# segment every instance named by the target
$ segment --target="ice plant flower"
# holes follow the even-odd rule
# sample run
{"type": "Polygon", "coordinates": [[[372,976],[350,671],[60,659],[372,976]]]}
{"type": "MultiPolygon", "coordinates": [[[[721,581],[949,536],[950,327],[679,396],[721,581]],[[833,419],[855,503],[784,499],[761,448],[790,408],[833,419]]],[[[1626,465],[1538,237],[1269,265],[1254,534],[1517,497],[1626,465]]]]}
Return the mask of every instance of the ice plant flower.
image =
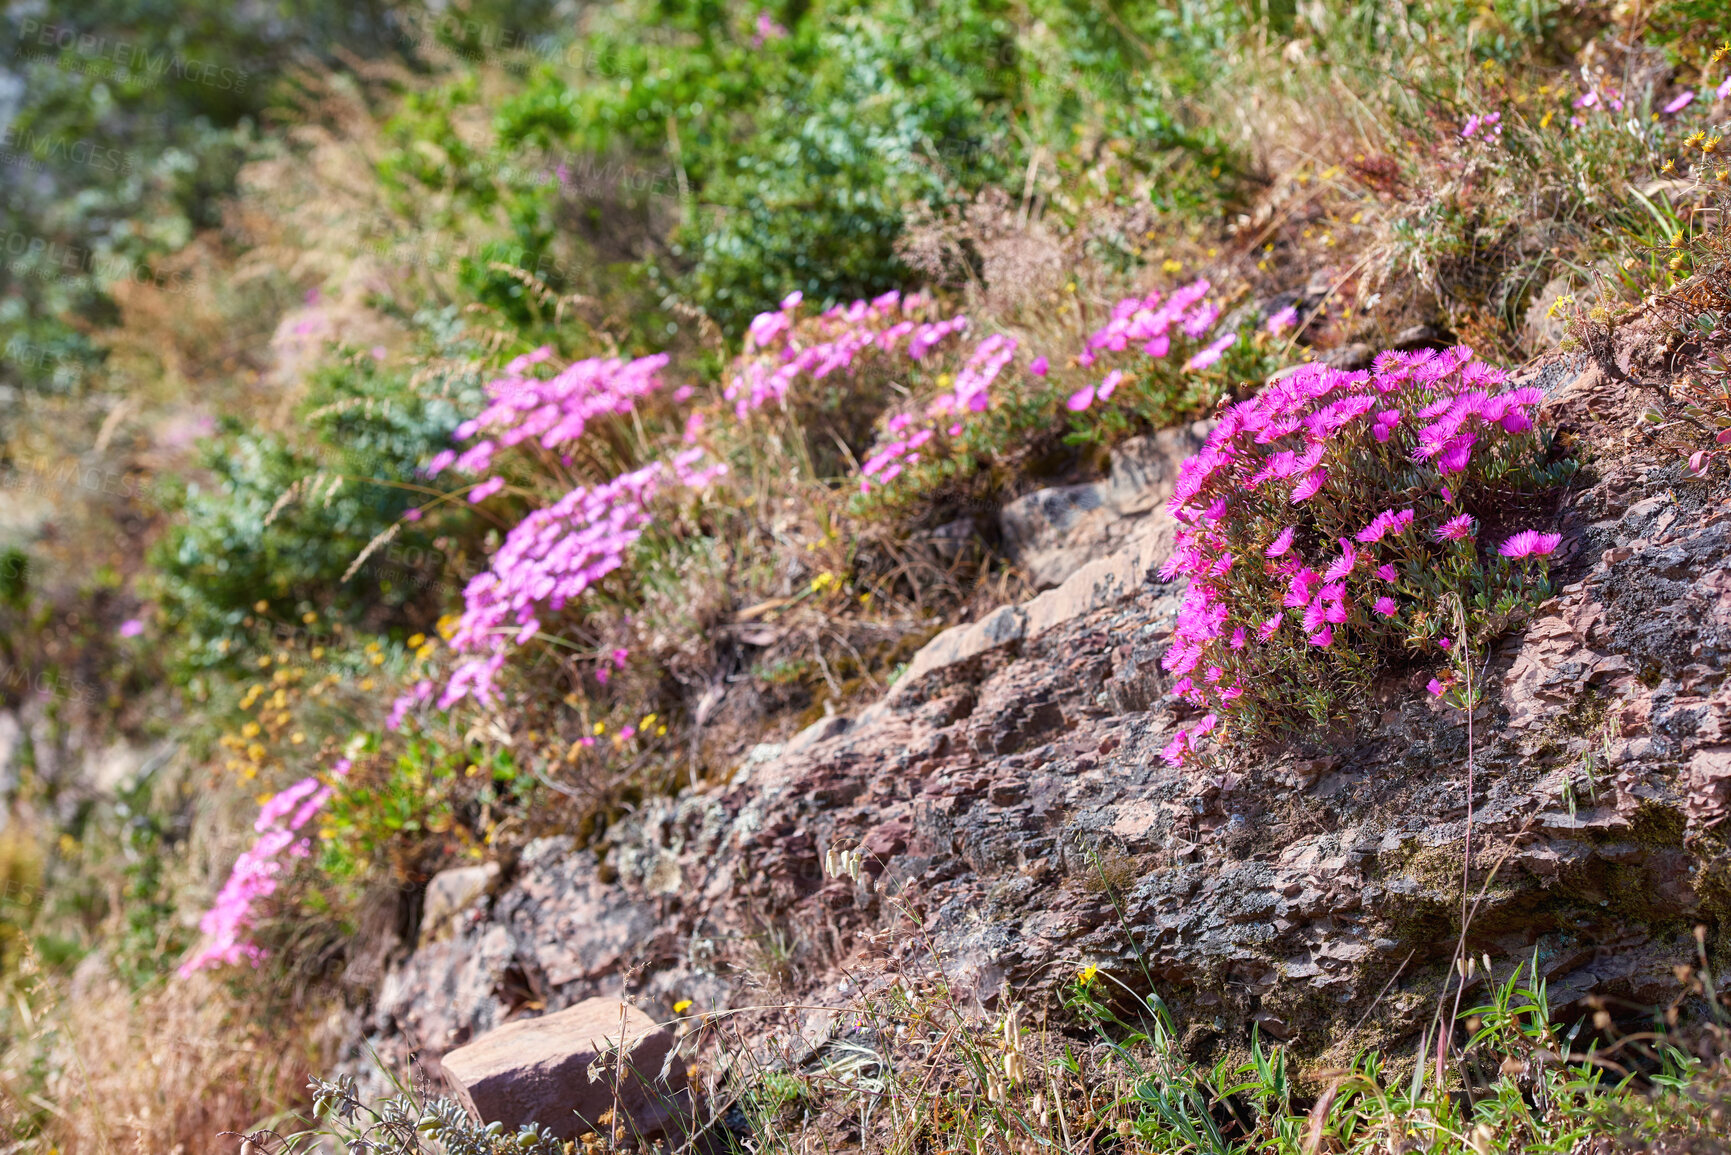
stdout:
{"type": "Polygon", "coordinates": [[[1237,341],[1237,333],[1233,332],[1218,338],[1192,356],[1186,364],[1186,370],[1199,371],[1210,367],[1219,361],[1226,349],[1237,341]]]}
{"type": "MultiPolygon", "coordinates": [[[[259,915],[257,906],[274,894],[286,869],[283,857],[304,858],[311,852],[311,840],[299,832],[322,809],[334,792],[332,786],[315,775],[305,777],[264,802],[253,826],[258,839],[236,859],[228,878],[209,910],[200,918],[201,944],[177,969],[183,979],[204,968],[246,962],[258,967],[266,952],[250,940],[250,932],[259,915]]],[[[333,779],[345,778],[351,767],[348,759],[339,759],[330,772],[333,779]]]]}
{"type": "Polygon", "coordinates": [[[1514,534],[1501,545],[1498,552],[1502,556],[1513,559],[1548,555],[1554,551],[1561,542],[1561,534],[1525,530],[1514,534]]]}
{"type": "Polygon", "coordinates": [[[1466,514],[1460,514],[1448,520],[1434,532],[1438,541],[1464,541],[1473,535],[1473,520],[1471,516],[1466,514]]]}
{"type": "MultiPolygon", "coordinates": [[[[1505,371],[1472,360],[1470,349],[1383,352],[1369,371],[1345,372],[1315,363],[1274,381],[1246,400],[1223,408],[1202,449],[1181,466],[1170,505],[1178,530],[1161,579],[1189,581],[1163,665],[1179,680],[1173,692],[1230,727],[1323,721],[1335,696],[1360,692],[1375,663],[1410,649],[1410,626],[1401,610],[1407,599],[1421,613],[1463,583],[1498,598],[1506,590],[1529,604],[1546,589],[1543,570],[1491,566],[1453,544],[1471,537],[1478,511],[1511,490],[1548,484],[1563,473],[1537,464],[1532,422],[1543,393],[1529,388],[1507,389],[1505,371]],[[1380,509],[1396,493],[1411,504],[1380,509]]],[[[1202,731],[1192,727],[1171,738],[1163,754],[1179,764],[1198,754],[1202,731]]],[[[1133,324],[1146,303],[1118,314],[1125,327],[1133,324]]],[[[1549,551],[1541,534],[1520,556],[1549,551]]],[[[1469,617],[1469,629],[1490,628],[1482,614],[1469,617]]]]}

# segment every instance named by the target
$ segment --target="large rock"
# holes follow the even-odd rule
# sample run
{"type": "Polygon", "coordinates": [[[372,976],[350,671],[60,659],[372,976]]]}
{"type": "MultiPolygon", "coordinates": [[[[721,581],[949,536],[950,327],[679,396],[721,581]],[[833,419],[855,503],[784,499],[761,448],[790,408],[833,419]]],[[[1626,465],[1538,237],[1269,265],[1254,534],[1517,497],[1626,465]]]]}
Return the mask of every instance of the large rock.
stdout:
{"type": "Polygon", "coordinates": [[[444,1056],[442,1063],[445,1076],[457,1098],[483,1123],[500,1122],[510,1130],[533,1121],[563,1139],[573,1139],[587,1132],[607,1133],[606,1117],[633,1139],[644,1139],[666,1134],[683,1139],[679,1123],[692,1117],[691,1095],[682,1066],[674,1061],[664,1080],[660,1072],[674,1044],[673,1035],[636,1008],[611,998],[593,998],[556,1013],[509,1023],[444,1056]],[[623,1078],[616,1077],[623,1050],[623,1078]],[[592,1065],[601,1077],[591,1079],[592,1065]]]}
{"type": "Polygon", "coordinates": [[[1042,489],[1020,497],[1000,510],[1000,524],[1005,551],[1021,567],[1037,590],[1055,588],[1086,564],[1119,550],[1164,520],[1163,505],[1170,496],[1182,461],[1200,448],[1212,423],[1201,422],[1128,440],[1113,449],[1108,478],[1099,482],[1042,489]]]}

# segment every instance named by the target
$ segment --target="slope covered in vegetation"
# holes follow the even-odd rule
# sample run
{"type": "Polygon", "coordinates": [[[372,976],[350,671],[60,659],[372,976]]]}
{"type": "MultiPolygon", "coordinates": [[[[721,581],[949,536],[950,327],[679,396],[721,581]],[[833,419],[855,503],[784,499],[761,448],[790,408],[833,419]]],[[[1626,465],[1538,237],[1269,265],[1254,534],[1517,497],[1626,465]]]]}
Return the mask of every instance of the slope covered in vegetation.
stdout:
{"type": "MultiPolygon", "coordinates": [[[[1717,728],[1725,646],[1717,537],[1727,470],[1731,19],[1719,3],[865,2],[230,6],[115,2],[9,15],[0,417],[0,1119],[10,1151],[229,1150],[248,1132],[272,1152],[304,1127],[397,1150],[506,1150],[440,1097],[439,1057],[486,1027],[620,991],[677,1031],[709,1145],[906,1150],[1711,1150],[1725,1100],[1729,770],[1717,728]]],[[[620,1115],[581,1145],[634,1143],[620,1115]]]]}

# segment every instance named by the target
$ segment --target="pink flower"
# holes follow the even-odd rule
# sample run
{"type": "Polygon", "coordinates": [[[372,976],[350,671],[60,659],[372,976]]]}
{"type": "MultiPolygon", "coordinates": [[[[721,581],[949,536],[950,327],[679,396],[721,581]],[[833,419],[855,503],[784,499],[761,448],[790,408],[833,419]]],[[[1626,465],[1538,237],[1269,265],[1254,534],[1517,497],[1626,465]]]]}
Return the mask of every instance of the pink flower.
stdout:
{"type": "Polygon", "coordinates": [[[1048,374],[1049,368],[1048,358],[1043,355],[1034,359],[1029,367],[1029,372],[1036,377],[1044,377],[1048,374]]]}
{"type": "Polygon", "coordinates": [[[1686,90],[1663,106],[1662,112],[1667,115],[1673,115],[1683,110],[1695,99],[1695,92],[1691,90],[1686,90]]]}
{"type": "Polygon", "coordinates": [[[1269,316],[1265,324],[1265,329],[1269,334],[1277,336],[1297,322],[1298,312],[1295,305],[1290,305],[1269,316]]]}
{"type": "Polygon", "coordinates": [[[1321,490],[1327,478],[1327,469],[1314,469],[1301,479],[1292,491],[1290,500],[1294,505],[1307,500],[1321,490]]]}
{"type": "Polygon", "coordinates": [[[596,681],[603,685],[607,684],[613,672],[604,666],[600,666],[595,672],[596,681]]]}
{"type": "Polygon", "coordinates": [[[1715,100],[1724,100],[1731,97],[1731,77],[1728,77],[1715,92],[1715,100]]]}
{"type": "Polygon", "coordinates": [[[1446,521],[1440,528],[1435,531],[1435,535],[1438,540],[1460,541],[1465,540],[1473,535],[1473,519],[1468,514],[1461,514],[1446,521]]]}
{"type": "Polygon", "coordinates": [[[1295,531],[1295,527],[1289,526],[1282,530],[1264,552],[1267,557],[1272,558],[1283,556],[1291,546],[1295,531]]]}
{"type": "Polygon", "coordinates": [[[1462,472],[1469,462],[1472,448],[1476,441],[1476,434],[1470,432],[1459,435],[1448,442],[1443,448],[1438,457],[1439,468],[1446,473],[1462,472]]]}
{"type": "Polygon", "coordinates": [[[1309,605],[1313,596],[1311,585],[1318,580],[1318,575],[1309,570],[1303,570],[1292,575],[1289,582],[1289,588],[1283,603],[1286,607],[1296,609],[1309,605]]]}
{"type": "Polygon", "coordinates": [[[1099,387],[1097,393],[1098,399],[1103,402],[1108,401],[1123,378],[1123,373],[1119,370],[1113,370],[1106,377],[1099,387]]]}
{"type": "Polygon", "coordinates": [[[497,493],[503,489],[506,483],[502,477],[494,476],[475,486],[468,495],[468,501],[472,504],[476,504],[497,493]]]}
{"type": "Polygon", "coordinates": [[[614,648],[610,656],[616,668],[624,669],[629,655],[629,650],[622,648],[614,648]]]}
{"type": "Polygon", "coordinates": [[[1284,611],[1275,614],[1261,624],[1258,628],[1259,639],[1264,642],[1268,641],[1278,629],[1284,619],[1284,611]]]}
{"type": "Polygon", "coordinates": [[[1170,766],[1176,767],[1181,764],[1190,745],[1190,736],[1187,731],[1179,730],[1168,744],[1161,750],[1161,758],[1170,766]]]}
{"type": "Polygon", "coordinates": [[[1095,399],[1096,391],[1095,386],[1089,385],[1078,390],[1069,397],[1066,402],[1066,408],[1072,412],[1080,412],[1089,408],[1095,399]]]}
{"type": "Polygon", "coordinates": [[[1395,602],[1391,597],[1383,596],[1377,599],[1373,606],[1374,612],[1383,617],[1394,617],[1398,610],[1395,602]]]}
{"type": "Polygon", "coordinates": [[[1324,626],[1321,630],[1308,637],[1308,643],[1313,646],[1326,647],[1333,642],[1333,626],[1324,626]]]}
{"type": "Polygon", "coordinates": [[[1398,409],[1389,409],[1378,412],[1375,416],[1372,429],[1375,440],[1379,443],[1386,443],[1403,417],[1398,409]]]}
{"type": "Polygon", "coordinates": [[[1357,552],[1347,538],[1341,538],[1342,556],[1326,569],[1323,576],[1325,581],[1335,581],[1347,576],[1356,565],[1358,558],[1357,552]]]}
{"type": "Polygon", "coordinates": [[[1199,371],[1207,368],[1218,362],[1223,353],[1238,339],[1235,332],[1224,335],[1200,350],[1189,359],[1185,367],[1189,371],[1199,371]]]}
{"type": "Polygon", "coordinates": [[[1377,577],[1383,580],[1392,582],[1396,580],[1398,576],[1398,572],[1394,565],[1385,563],[1374,571],[1377,577]]]}
{"type": "Polygon", "coordinates": [[[126,638],[135,637],[143,633],[145,628],[144,624],[140,619],[135,618],[127,620],[120,625],[117,632],[119,637],[126,638]]]}
{"type": "Polygon", "coordinates": [[[1077,362],[1080,367],[1087,368],[1092,366],[1096,360],[1096,354],[1091,350],[1087,350],[1078,356],[1077,362]]]}
{"type": "Polygon", "coordinates": [[[1438,648],[1446,652],[1452,647],[1452,641],[1446,636],[1442,636],[1437,639],[1437,644],[1438,648]]]}
{"type": "Polygon", "coordinates": [[[1548,534],[1527,530],[1515,534],[1505,541],[1498,550],[1502,556],[1514,559],[1547,555],[1554,551],[1560,543],[1561,534],[1548,534]]]}
{"type": "Polygon", "coordinates": [[[1247,643],[1247,632],[1245,627],[1241,626],[1236,628],[1231,636],[1229,644],[1232,649],[1243,649],[1247,643]]]}
{"type": "Polygon", "coordinates": [[[1440,696],[1445,692],[1446,687],[1434,677],[1427,683],[1427,690],[1434,696],[1440,696]]]}

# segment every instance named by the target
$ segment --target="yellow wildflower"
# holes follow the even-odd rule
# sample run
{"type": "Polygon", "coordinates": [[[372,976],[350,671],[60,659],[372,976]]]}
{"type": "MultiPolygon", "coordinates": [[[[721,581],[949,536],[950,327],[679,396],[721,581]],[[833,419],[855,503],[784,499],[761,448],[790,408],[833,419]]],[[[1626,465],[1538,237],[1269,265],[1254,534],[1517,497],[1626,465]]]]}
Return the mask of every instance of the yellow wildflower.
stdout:
{"type": "Polygon", "coordinates": [[[418,632],[409,637],[406,643],[407,647],[412,650],[418,649],[426,640],[425,635],[418,632]]]}
{"type": "Polygon", "coordinates": [[[606,723],[599,721],[593,724],[592,735],[599,736],[606,732],[606,723]]]}
{"type": "Polygon", "coordinates": [[[691,1008],[693,1001],[689,999],[681,999],[673,1005],[673,1010],[675,1014],[682,1014],[691,1008]]]}

